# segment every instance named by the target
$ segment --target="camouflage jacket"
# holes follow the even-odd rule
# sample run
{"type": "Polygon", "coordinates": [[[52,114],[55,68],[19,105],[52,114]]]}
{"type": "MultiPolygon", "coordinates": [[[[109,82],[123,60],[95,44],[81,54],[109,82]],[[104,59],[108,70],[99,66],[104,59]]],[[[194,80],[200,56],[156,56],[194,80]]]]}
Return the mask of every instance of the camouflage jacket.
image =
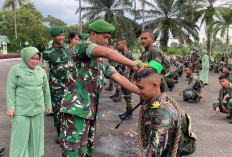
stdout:
{"type": "Polygon", "coordinates": [[[196,75],[198,74],[193,73],[190,77],[189,75],[188,81],[188,85],[184,90],[183,88],[183,92],[193,89],[197,91],[198,93],[200,91],[201,87],[199,76],[196,75]]]}
{"type": "Polygon", "coordinates": [[[92,43],[90,39],[86,41],[82,41],[77,44],[74,49],[74,53],[73,58],[68,64],[68,78],[65,86],[64,97],[61,104],[61,112],[70,114],[87,119],[94,120],[96,119],[100,92],[104,83],[104,77],[109,78],[113,73],[118,72],[111,66],[109,66],[109,62],[105,58],[93,57],[92,56],[93,49],[99,45],[92,43]]]}
{"type": "Polygon", "coordinates": [[[198,64],[200,56],[196,53],[193,53],[191,56],[191,63],[195,64],[194,65],[198,64]]]}
{"type": "MultiPolygon", "coordinates": [[[[130,80],[132,75],[133,70],[127,66],[120,64],[116,64],[116,69],[119,73],[125,77],[130,80]]],[[[120,52],[121,54],[131,60],[133,60],[133,57],[130,51],[129,50],[122,52],[121,50],[120,52]]]]}
{"type": "Polygon", "coordinates": [[[148,102],[145,102],[142,107],[143,107],[143,115],[141,115],[143,118],[144,126],[144,130],[143,135],[139,135],[143,140],[145,144],[145,150],[144,148],[145,156],[163,157],[167,157],[170,156],[171,151],[173,147],[174,140],[176,131],[179,126],[177,111],[171,102],[167,101],[165,96],[163,95],[162,95],[156,99],[152,104],[148,102]]]}
{"type": "Polygon", "coordinates": [[[68,62],[68,60],[71,60],[71,56],[73,53],[73,52],[72,48],[68,45],[64,45],[61,47],[57,47],[53,44],[47,48],[43,53],[41,61],[41,66],[49,69],[49,83],[51,91],[52,96],[56,95],[54,94],[62,95],[62,93],[59,94],[60,91],[61,93],[60,89],[64,89],[64,81],[66,77],[66,73],[65,64],[69,63],[68,62]]]}
{"type": "Polygon", "coordinates": [[[224,103],[222,102],[224,97],[226,94],[230,94],[231,97],[232,91],[232,84],[230,83],[229,82],[229,87],[227,88],[222,87],[220,90],[217,105],[216,103],[215,107],[218,107],[222,105],[222,103],[226,105],[223,106],[227,106],[226,103],[224,103]]]}
{"type": "Polygon", "coordinates": [[[230,82],[231,84],[232,82],[232,76],[231,72],[227,72],[229,73],[224,73],[224,74],[228,79],[230,82]]]}
{"type": "Polygon", "coordinates": [[[152,60],[154,60],[160,63],[162,63],[162,55],[158,49],[154,48],[149,48],[151,49],[146,48],[144,52],[142,54],[140,58],[141,61],[144,62],[148,62],[148,63],[152,60]]]}

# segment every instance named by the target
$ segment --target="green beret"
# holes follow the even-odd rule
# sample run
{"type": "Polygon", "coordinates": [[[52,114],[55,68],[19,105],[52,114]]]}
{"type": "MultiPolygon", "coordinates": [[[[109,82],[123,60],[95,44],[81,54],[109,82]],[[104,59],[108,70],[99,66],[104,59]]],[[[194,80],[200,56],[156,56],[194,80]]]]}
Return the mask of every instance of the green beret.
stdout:
{"type": "Polygon", "coordinates": [[[50,36],[58,36],[60,34],[64,33],[64,28],[61,26],[55,26],[51,28],[50,31],[50,36]]]}
{"type": "Polygon", "coordinates": [[[98,33],[106,33],[111,34],[115,29],[115,27],[109,23],[103,20],[97,20],[93,22],[94,23],[89,24],[89,28],[93,31],[97,32],[98,33]]]}
{"type": "Polygon", "coordinates": [[[89,38],[89,34],[83,33],[80,34],[82,40],[87,40],[89,38]]]}

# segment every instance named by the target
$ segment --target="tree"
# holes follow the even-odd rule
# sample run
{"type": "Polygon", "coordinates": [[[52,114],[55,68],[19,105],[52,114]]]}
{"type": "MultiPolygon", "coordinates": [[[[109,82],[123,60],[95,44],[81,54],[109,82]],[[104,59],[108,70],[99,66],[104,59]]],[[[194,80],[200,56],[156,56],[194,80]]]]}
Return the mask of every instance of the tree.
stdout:
{"type": "Polygon", "coordinates": [[[12,8],[12,10],[14,14],[14,22],[15,34],[16,40],[17,38],[17,29],[16,14],[16,8],[18,3],[20,7],[24,7],[25,3],[27,0],[5,0],[5,2],[4,2],[2,7],[4,11],[6,8],[8,9],[12,8]]]}
{"type": "Polygon", "coordinates": [[[138,0],[141,2],[142,6],[142,31],[144,31],[145,25],[145,4],[146,0],[138,0]]]}
{"type": "Polygon", "coordinates": [[[48,23],[49,27],[58,26],[63,26],[63,27],[67,26],[67,24],[61,20],[54,17],[50,15],[47,16],[47,17],[43,19],[43,22],[48,23]]]}
{"type": "Polygon", "coordinates": [[[146,2],[147,5],[151,7],[151,9],[150,10],[146,10],[146,14],[145,18],[147,19],[146,26],[154,31],[155,39],[160,38],[160,42],[161,48],[166,48],[170,37],[170,34],[176,39],[179,41],[180,45],[186,43],[188,43],[187,44],[192,42],[192,38],[196,40],[200,39],[199,38],[198,33],[198,26],[190,20],[184,17],[182,13],[184,8],[185,4],[186,1],[180,0],[154,0],[155,4],[148,2],[146,2]]]}
{"type": "Polygon", "coordinates": [[[220,13],[218,19],[213,23],[214,37],[215,39],[216,37],[216,36],[220,31],[220,36],[222,37],[226,36],[226,52],[228,52],[229,40],[229,31],[231,27],[232,23],[232,9],[228,8],[226,9],[220,10],[219,13],[220,13]]]}

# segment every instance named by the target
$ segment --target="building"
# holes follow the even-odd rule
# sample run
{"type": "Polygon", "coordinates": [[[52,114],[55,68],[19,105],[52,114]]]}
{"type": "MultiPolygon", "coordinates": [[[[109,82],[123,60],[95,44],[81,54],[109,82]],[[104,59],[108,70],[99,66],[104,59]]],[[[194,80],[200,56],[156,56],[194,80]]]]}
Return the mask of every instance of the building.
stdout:
{"type": "Polygon", "coordinates": [[[10,41],[8,37],[6,36],[4,36],[0,35],[0,54],[7,54],[8,50],[7,52],[7,45],[10,44],[10,41]]]}

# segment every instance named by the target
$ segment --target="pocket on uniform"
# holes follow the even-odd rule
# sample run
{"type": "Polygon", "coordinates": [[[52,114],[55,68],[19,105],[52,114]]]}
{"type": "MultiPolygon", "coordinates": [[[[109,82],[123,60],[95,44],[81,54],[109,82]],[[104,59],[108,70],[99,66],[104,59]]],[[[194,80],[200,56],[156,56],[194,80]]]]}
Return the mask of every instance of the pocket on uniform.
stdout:
{"type": "Polygon", "coordinates": [[[33,85],[34,79],[33,78],[33,74],[28,72],[23,72],[25,73],[19,74],[17,75],[18,85],[21,86],[28,86],[33,85]]]}

